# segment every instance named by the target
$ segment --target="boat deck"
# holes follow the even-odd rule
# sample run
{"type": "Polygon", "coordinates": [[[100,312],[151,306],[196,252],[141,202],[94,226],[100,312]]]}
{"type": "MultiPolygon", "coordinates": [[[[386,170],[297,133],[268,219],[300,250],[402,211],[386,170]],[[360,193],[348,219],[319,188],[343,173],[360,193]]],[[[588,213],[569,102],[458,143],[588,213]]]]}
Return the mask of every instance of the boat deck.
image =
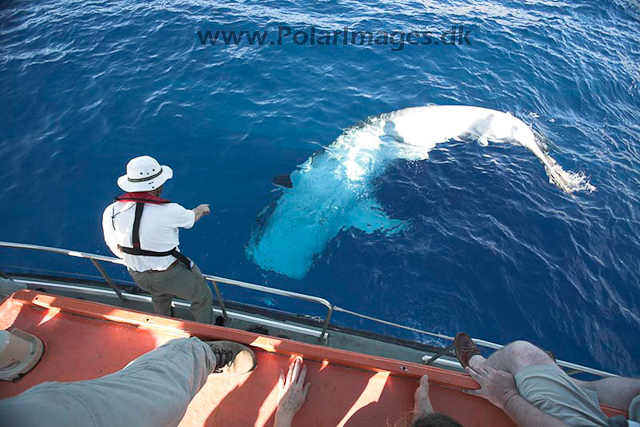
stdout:
{"type": "MultiPolygon", "coordinates": [[[[206,340],[226,339],[252,345],[258,357],[258,368],[248,376],[223,379],[212,376],[190,405],[180,426],[271,426],[275,415],[278,376],[281,370],[286,370],[292,358],[302,355],[308,368],[307,380],[311,385],[306,402],[294,420],[294,426],[383,426],[394,425],[412,409],[414,393],[421,375],[428,374],[431,382],[431,398],[436,411],[450,415],[465,426],[484,425],[500,426],[513,425],[508,417],[485,400],[464,394],[460,391],[461,387],[477,388],[477,384],[465,374],[432,367],[335,349],[237,330],[148,314],[101,304],[26,290],[15,293],[0,305],[0,329],[18,328],[37,336],[45,342],[45,352],[41,361],[31,372],[15,383],[0,383],[0,398],[14,396],[43,381],[73,381],[97,378],[121,369],[134,359],[174,338],[196,336],[206,340]]],[[[118,405],[109,396],[105,396],[105,405],[118,405]]]]}

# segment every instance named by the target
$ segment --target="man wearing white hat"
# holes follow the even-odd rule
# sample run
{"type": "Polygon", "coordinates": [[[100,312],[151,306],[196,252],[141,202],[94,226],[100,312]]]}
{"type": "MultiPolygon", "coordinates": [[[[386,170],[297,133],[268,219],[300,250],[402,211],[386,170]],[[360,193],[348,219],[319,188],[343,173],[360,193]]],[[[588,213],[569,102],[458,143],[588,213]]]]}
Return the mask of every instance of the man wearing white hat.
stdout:
{"type": "Polygon", "coordinates": [[[105,209],[103,216],[103,229],[106,243],[115,255],[123,259],[131,275],[138,286],[151,294],[154,307],[157,314],[171,316],[171,303],[174,296],[191,301],[191,310],[196,321],[203,323],[212,323],[213,318],[212,305],[213,299],[211,291],[198,267],[178,250],[179,242],[179,228],[189,229],[203,216],[210,213],[208,204],[202,204],[191,210],[185,208],[160,197],[164,183],[174,175],[172,169],[165,165],[161,165],[150,156],[143,156],[132,159],[127,166],[127,173],[118,179],[118,186],[127,193],[117,197],[114,202],[105,209]]]}

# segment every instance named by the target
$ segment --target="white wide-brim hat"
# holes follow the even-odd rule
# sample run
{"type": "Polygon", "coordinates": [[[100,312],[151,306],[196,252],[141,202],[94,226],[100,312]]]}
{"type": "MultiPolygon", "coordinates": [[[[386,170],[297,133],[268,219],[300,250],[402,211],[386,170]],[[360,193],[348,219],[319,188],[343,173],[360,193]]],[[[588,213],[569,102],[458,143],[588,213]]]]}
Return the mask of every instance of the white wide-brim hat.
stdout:
{"type": "Polygon", "coordinates": [[[127,192],[141,192],[154,190],[160,187],[169,179],[173,178],[173,170],[169,167],[165,165],[161,165],[153,158],[149,156],[141,156],[133,159],[127,164],[127,174],[120,177],[117,182],[118,186],[123,190],[127,192]]]}

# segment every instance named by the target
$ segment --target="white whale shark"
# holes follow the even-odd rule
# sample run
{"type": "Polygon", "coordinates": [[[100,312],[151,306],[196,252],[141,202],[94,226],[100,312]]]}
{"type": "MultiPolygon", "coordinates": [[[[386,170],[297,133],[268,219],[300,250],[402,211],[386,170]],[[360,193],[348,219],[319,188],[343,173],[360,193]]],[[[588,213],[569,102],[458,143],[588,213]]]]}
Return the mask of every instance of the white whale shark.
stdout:
{"type": "Polygon", "coordinates": [[[313,155],[290,176],[293,188],[282,188],[282,194],[275,204],[269,206],[259,215],[246,250],[246,255],[263,269],[274,271],[295,279],[302,279],[311,267],[315,258],[340,231],[355,227],[368,233],[376,231],[391,234],[405,230],[408,225],[406,221],[388,218],[373,196],[372,182],[396,159],[423,160],[428,158],[428,153],[438,144],[453,140],[476,140],[481,144],[508,142],[522,145],[532,152],[543,164],[551,182],[567,193],[582,189],[594,190],[583,176],[566,172],[540,147],[531,128],[511,114],[484,108],[467,106],[426,106],[405,109],[370,118],[365,122],[348,129],[333,143],[324,150],[313,155]]]}

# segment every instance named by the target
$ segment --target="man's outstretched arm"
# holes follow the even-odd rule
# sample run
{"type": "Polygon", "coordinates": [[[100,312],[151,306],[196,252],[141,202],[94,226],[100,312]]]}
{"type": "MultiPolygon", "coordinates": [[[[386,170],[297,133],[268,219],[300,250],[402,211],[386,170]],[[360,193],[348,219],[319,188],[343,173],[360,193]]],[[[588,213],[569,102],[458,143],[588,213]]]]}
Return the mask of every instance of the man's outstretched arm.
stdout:
{"type": "Polygon", "coordinates": [[[511,419],[519,426],[541,426],[560,427],[567,425],[560,420],[541,411],[530,403],[519,394],[513,377],[510,373],[496,370],[487,366],[472,368],[467,366],[466,370],[472,378],[480,384],[481,388],[477,390],[465,390],[465,393],[485,398],[508,414],[511,419]]]}
{"type": "Polygon", "coordinates": [[[210,213],[210,209],[208,204],[202,204],[191,210],[193,210],[195,214],[195,218],[194,223],[196,222],[202,217],[209,214],[210,213]]]}

